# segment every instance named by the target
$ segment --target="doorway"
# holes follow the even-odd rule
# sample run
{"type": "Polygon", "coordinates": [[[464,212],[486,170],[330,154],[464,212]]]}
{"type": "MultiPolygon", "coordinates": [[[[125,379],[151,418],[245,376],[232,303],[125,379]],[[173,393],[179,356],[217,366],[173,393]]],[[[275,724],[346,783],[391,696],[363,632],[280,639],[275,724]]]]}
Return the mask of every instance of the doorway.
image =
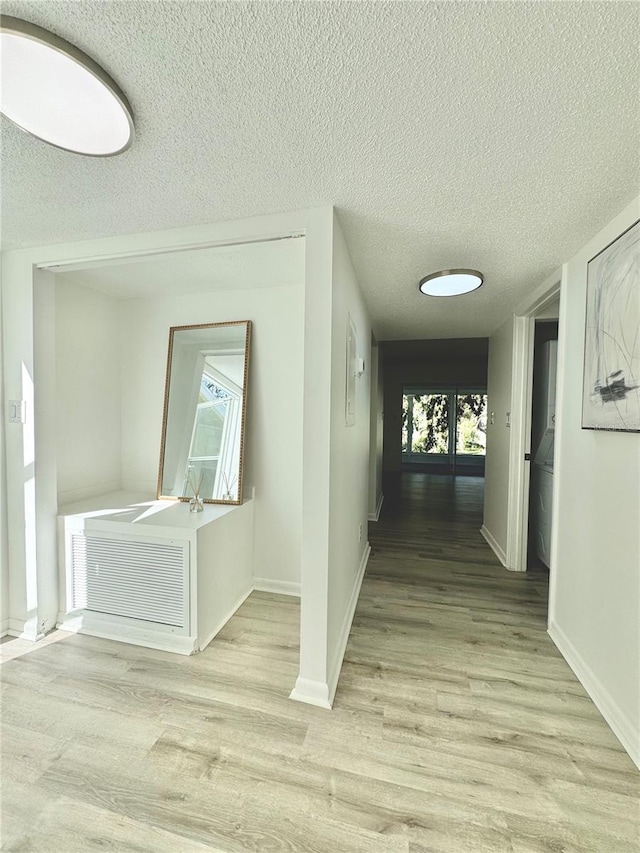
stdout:
{"type": "Polygon", "coordinates": [[[548,570],[550,565],[552,525],[554,466],[556,378],[557,364],[558,321],[553,319],[536,319],[534,337],[533,380],[530,441],[531,457],[529,488],[529,508],[527,554],[527,570],[544,567],[548,570]]]}
{"type": "Polygon", "coordinates": [[[504,563],[509,570],[522,572],[527,571],[531,461],[531,425],[533,389],[535,321],[546,319],[558,320],[560,312],[560,279],[554,275],[536,290],[526,305],[514,317],[513,338],[512,385],[510,421],[512,425],[509,447],[509,471],[507,513],[507,545],[504,563]]]}

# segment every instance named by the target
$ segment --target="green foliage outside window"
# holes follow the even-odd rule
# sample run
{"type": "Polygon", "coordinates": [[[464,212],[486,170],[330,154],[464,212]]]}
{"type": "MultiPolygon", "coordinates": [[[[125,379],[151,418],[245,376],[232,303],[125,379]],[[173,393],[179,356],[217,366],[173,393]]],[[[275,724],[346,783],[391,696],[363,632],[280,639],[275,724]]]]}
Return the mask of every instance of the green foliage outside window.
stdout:
{"type": "MultiPolygon", "coordinates": [[[[447,393],[422,395],[404,395],[403,400],[402,430],[403,452],[422,453],[449,454],[449,406],[453,395],[447,393]],[[411,433],[411,448],[407,447],[411,433]]],[[[457,396],[456,403],[457,436],[456,452],[476,455],[485,453],[484,432],[486,425],[486,394],[462,394],[457,396]]]]}

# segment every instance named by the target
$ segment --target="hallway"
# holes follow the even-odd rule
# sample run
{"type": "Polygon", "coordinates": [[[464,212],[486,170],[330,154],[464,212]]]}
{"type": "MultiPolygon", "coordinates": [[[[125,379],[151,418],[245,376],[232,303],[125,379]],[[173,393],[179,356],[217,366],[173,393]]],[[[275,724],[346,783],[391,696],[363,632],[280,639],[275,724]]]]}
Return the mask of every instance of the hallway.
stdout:
{"type": "Polygon", "coordinates": [[[481,479],[415,475],[404,477],[396,494],[387,497],[381,520],[369,531],[373,547],[332,712],[288,699],[298,671],[299,601],[293,597],[254,591],[205,652],[188,657],[61,631],[38,644],[10,640],[0,646],[7,659],[2,665],[2,850],[83,853],[108,849],[121,853],[268,853],[638,853],[640,776],[545,633],[546,585],[544,574],[521,576],[505,572],[479,534],[483,484],[481,479]]]}
{"type": "Polygon", "coordinates": [[[548,574],[544,569],[520,575],[505,571],[481,536],[483,482],[482,478],[404,474],[385,500],[380,522],[370,524],[371,555],[356,613],[334,707],[380,711],[383,730],[348,748],[348,756],[334,757],[333,763],[402,786],[413,795],[397,798],[406,833],[417,841],[411,851],[486,851],[599,853],[637,851],[640,840],[640,775],[546,634],[548,574]]]}

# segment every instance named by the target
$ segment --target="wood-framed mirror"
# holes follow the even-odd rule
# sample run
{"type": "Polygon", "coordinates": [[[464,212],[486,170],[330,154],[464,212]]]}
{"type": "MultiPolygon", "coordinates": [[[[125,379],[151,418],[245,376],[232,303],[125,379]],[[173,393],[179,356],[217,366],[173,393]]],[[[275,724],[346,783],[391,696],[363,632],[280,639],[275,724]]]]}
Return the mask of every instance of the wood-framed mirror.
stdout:
{"type": "Polygon", "coordinates": [[[197,494],[204,503],[242,504],[242,490],[246,397],[251,329],[251,320],[170,327],[157,497],[188,502],[197,494]]]}

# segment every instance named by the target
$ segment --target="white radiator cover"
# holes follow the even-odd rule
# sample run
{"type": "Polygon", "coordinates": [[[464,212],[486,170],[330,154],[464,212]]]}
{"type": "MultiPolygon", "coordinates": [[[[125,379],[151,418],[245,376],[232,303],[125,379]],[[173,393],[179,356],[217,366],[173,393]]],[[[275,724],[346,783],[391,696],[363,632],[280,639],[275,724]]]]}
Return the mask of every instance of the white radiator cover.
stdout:
{"type": "Polygon", "coordinates": [[[73,609],[130,618],[188,630],[189,624],[189,541],[133,537],[72,533],[70,545],[73,609]]]}

